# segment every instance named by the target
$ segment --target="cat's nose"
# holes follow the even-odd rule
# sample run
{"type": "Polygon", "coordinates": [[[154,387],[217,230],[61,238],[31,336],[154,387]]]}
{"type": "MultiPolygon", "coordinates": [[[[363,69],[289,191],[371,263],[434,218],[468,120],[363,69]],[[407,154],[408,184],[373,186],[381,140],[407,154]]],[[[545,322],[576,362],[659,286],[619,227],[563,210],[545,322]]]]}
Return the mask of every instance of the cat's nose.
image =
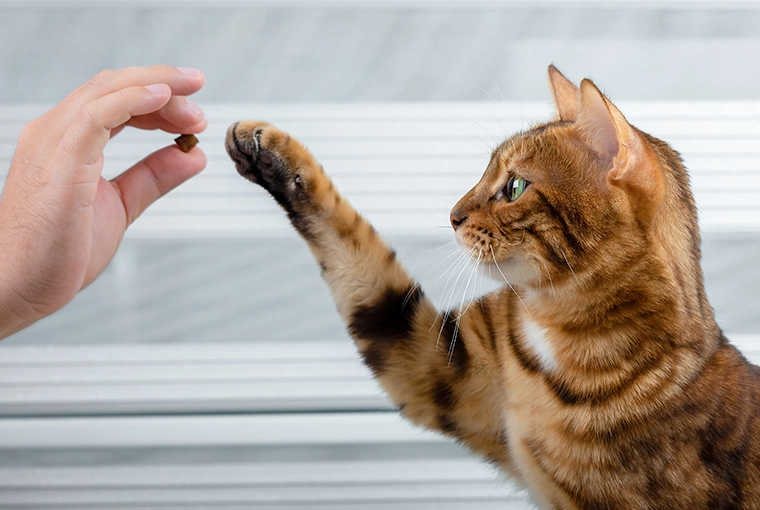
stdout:
{"type": "Polygon", "coordinates": [[[452,226],[455,231],[467,220],[467,216],[457,212],[458,211],[452,211],[450,215],[450,221],[452,226]]]}

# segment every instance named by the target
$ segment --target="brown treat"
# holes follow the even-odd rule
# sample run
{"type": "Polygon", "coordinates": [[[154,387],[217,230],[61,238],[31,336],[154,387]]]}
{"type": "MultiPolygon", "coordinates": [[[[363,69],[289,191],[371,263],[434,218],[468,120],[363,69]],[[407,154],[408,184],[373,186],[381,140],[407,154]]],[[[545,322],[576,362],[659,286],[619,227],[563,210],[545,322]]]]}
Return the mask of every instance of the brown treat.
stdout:
{"type": "Polygon", "coordinates": [[[190,151],[198,142],[198,138],[192,134],[183,134],[174,140],[175,142],[182,151],[186,153],[190,151]]]}

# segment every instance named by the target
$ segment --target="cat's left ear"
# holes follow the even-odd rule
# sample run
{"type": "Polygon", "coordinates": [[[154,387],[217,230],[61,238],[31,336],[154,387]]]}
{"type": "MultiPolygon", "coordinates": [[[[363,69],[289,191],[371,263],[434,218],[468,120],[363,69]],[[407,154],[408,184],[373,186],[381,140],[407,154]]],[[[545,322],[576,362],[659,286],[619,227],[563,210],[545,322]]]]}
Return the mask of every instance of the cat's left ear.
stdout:
{"type": "Polygon", "coordinates": [[[576,121],[580,107],[580,89],[564,76],[554,65],[550,65],[548,69],[548,79],[553,99],[557,112],[554,120],[569,121],[576,121]]]}
{"type": "Polygon", "coordinates": [[[664,195],[664,186],[660,166],[647,148],[647,144],[642,136],[625,118],[615,105],[605,97],[589,79],[583,79],[580,89],[581,103],[576,124],[579,134],[598,156],[606,172],[605,180],[608,186],[617,186],[631,195],[641,220],[651,220],[659,207],[664,195]]]}

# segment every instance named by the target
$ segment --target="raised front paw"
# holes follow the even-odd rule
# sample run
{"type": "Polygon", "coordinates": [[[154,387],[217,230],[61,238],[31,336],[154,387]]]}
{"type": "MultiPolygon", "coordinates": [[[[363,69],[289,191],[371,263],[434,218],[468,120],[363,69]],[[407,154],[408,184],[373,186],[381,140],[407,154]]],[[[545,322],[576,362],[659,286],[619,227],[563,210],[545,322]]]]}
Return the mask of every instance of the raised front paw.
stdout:
{"type": "Polygon", "coordinates": [[[266,189],[286,211],[295,225],[305,214],[316,212],[319,206],[317,198],[321,180],[327,180],[322,171],[320,166],[306,148],[295,139],[266,122],[258,121],[240,121],[229,127],[226,138],[226,150],[236,165],[237,170],[242,176],[266,189]]]}

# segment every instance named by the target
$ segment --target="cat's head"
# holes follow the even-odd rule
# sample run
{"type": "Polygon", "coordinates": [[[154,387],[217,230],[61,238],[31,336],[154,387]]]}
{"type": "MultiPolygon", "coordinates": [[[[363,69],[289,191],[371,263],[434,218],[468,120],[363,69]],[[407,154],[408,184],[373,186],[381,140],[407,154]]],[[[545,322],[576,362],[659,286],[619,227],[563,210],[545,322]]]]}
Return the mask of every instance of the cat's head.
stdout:
{"type": "Polygon", "coordinates": [[[565,283],[587,286],[612,277],[641,257],[680,257],[682,269],[687,270],[699,261],[699,240],[695,209],[685,170],[677,153],[662,142],[632,127],[615,105],[605,97],[591,81],[584,79],[578,88],[551,65],[549,69],[549,81],[557,112],[553,120],[511,137],[494,150],[489,164],[480,182],[461,199],[452,210],[451,219],[459,243],[475,257],[492,277],[528,288],[559,286],[565,283]]]}

